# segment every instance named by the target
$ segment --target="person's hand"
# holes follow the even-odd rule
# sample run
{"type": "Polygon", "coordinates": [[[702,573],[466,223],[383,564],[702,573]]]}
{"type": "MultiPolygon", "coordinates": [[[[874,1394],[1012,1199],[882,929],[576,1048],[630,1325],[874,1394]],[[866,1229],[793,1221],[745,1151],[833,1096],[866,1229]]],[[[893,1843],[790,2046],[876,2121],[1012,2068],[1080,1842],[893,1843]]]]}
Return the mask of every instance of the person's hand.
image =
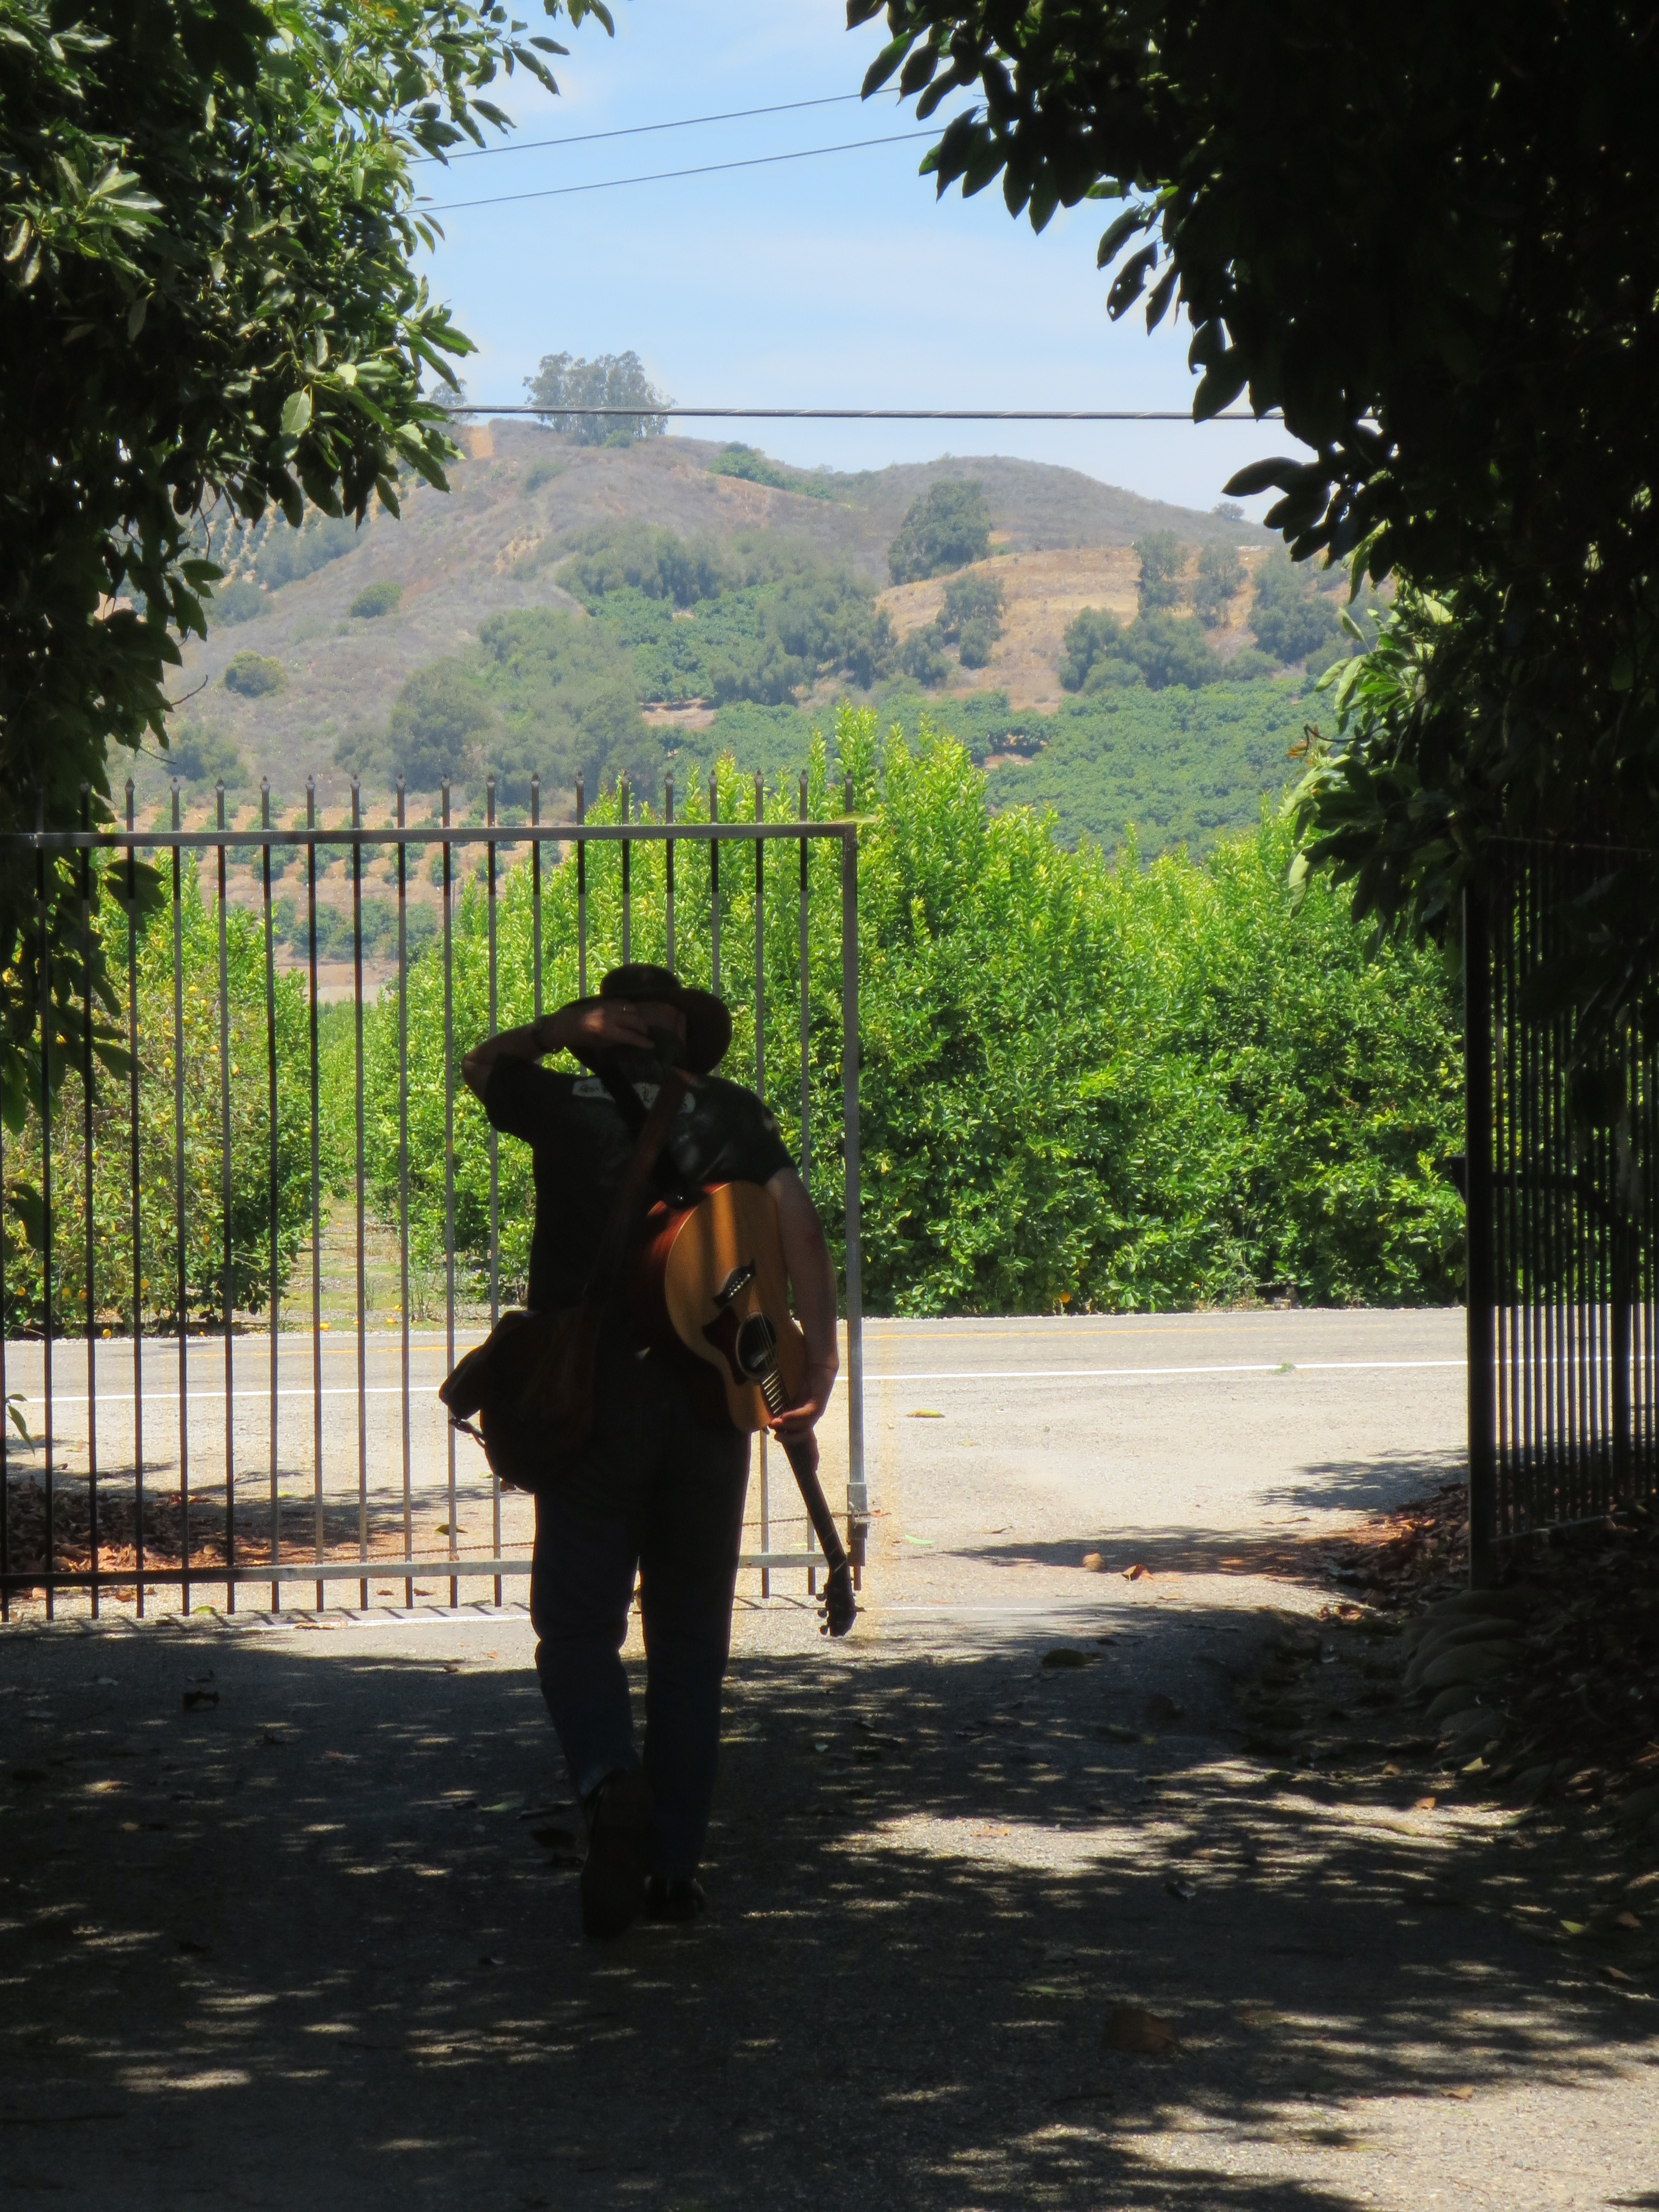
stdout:
{"type": "Polygon", "coordinates": [[[787,1445],[810,1447],[812,1464],[816,1468],[817,1455],[814,1429],[827,1407],[838,1372],[838,1359],[809,1364],[800,1400],[769,1421],[768,1427],[787,1445]]]}
{"type": "Polygon", "coordinates": [[[601,1000],[591,1006],[568,1007],[544,1017],[537,1025],[537,1043],[544,1054],[567,1049],[588,1064],[609,1050],[624,1046],[652,1050],[652,1033],[638,1008],[624,1000],[601,1000]]]}

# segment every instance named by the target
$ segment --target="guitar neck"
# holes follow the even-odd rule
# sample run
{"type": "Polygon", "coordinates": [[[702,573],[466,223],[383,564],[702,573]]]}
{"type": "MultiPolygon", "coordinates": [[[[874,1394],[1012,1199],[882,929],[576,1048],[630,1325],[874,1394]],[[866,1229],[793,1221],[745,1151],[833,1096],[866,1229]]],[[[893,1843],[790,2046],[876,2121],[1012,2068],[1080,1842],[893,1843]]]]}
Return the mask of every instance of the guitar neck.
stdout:
{"type": "Polygon", "coordinates": [[[808,1516],[831,1573],[848,1565],[848,1555],[822,1486],[807,1444],[780,1438],[804,1501],[808,1516]]]}

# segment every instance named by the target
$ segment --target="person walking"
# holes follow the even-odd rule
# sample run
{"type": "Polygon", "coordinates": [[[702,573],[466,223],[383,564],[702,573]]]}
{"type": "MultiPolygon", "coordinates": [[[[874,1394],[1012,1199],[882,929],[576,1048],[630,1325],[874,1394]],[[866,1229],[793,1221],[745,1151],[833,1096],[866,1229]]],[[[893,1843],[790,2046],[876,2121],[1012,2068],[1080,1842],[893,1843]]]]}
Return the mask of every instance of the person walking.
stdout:
{"type": "MultiPolygon", "coordinates": [[[[602,1317],[594,1362],[592,1428],[537,1495],[531,1602],[539,1683],[586,1820],[587,1843],[580,1883],[583,1931],[597,1939],[619,1936],[640,1917],[688,1922],[707,1905],[698,1870],[712,1803],[747,1479],[748,1438],[729,1423],[710,1427],[678,1361],[645,1342],[627,1312],[614,1308],[602,1317]],[[643,1752],[636,1750],[628,1677],[621,1656],[637,1577],[647,1658],[643,1752]]],[[[692,1078],[654,1170],[659,1193],[734,1182],[761,1183],[770,1192],[808,1364],[801,1395],[770,1424],[787,1443],[811,1444],[837,1376],[835,1274],[818,1217],[771,1115],[754,1091],[713,1074],[731,1042],[732,1019],[723,1002],[662,968],[635,963],[608,972],[597,994],[481,1042],[464,1059],[462,1073],[495,1129],[531,1146],[536,1201],[526,1303],[536,1312],[579,1305],[632,1158],[638,1129],[671,1069],[692,1078]],[[567,1050],[589,1072],[573,1075],[539,1064],[567,1050]]]]}

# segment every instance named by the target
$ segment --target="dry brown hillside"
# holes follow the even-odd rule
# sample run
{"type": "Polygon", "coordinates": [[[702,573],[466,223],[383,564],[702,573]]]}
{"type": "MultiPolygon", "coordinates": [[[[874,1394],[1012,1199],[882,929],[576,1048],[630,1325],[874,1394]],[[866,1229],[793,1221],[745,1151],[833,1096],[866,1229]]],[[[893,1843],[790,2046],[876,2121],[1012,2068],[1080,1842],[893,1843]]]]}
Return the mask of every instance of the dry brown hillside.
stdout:
{"type": "MultiPolygon", "coordinates": [[[[1048,551],[1000,551],[964,574],[992,575],[1002,584],[1006,597],[1004,632],[985,668],[952,672],[952,688],[1005,690],[1016,709],[1052,709],[1063,697],[1057,672],[1065,629],[1084,608],[1103,608],[1127,623],[1136,615],[1139,561],[1127,546],[1097,546],[1048,551]]],[[[889,588],[879,599],[900,639],[935,620],[943,605],[945,578],[889,588]]],[[[1206,633],[1211,644],[1226,658],[1249,641],[1245,617],[1250,594],[1245,590],[1233,599],[1226,623],[1206,633]]],[[[1247,567],[1261,558],[1265,549],[1242,548],[1247,567]]],[[[1185,584],[1189,593],[1196,565],[1195,557],[1188,563],[1185,584]]]]}
{"type": "Polygon", "coordinates": [[[447,495],[418,486],[408,495],[401,521],[374,513],[345,556],[268,594],[257,616],[188,644],[177,690],[182,717],[235,738],[255,779],[264,773],[285,804],[301,798],[308,771],[331,799],[344,787],[334,763],[337,741],[381,731],[403,683],[421,665],[465,649],[489,616],[507,610],[573,604],[551,579],[559,557],[572,538],[596,523],[642,520],[690,535],[777,531],[846,562],[876,587],[886,583],[886,551],[910,503],[935,480],[968,477],[984,483],[1003,554],[997,572],[1018,583],[1003,656],[982,680],[1018,684],[1022,697],[1052,696],[1060,630],[1101,578],[1113,580],[1111,605],[1133,611],[1132,538],[1150,528],[1171,528],[1194,545],[1214,537],[1261,547],[1262,533],[1242,525],[1140,498],[1065,469],[992,456],[945,457],[931,463],[812,479],[831,495],[818,498],[709,473],[720,443],[675,436],[623,449],[586,448],[525,422],[507,420],[471,433],[472,455],[455,465],[447,495]],[[283,689],[260,699],[238,696],[222,680],[229,660],[249,651],[281,665],[283,689]],[[403,587],[397,611],[374,621],[352,620],[348,610],[367,586],[386,580],[403,587]]]}

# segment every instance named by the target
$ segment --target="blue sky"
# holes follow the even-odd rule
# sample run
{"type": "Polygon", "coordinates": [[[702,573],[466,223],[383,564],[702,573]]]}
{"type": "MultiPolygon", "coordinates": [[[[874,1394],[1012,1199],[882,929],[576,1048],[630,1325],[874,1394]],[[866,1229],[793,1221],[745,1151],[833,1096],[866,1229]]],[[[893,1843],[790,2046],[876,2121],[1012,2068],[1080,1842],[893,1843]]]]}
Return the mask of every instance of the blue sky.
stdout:
{"type": "MultiPolygon", "coordinates": [[[[473,400],[516,402],[542,354],[638,351],[658,385],[687,403],[915,406],[1189,407],[1186,325],[1147,337],[1143,317],[1110,324],[1093,257],[1109,207],[1059,213],[1041,238],[1009,217],[998,191],[940,200],[916,172],[927,140],[763,168],[455,211],[428,273],[481,350],[465,369],[473,400]]],[[[611,130],[855,91],[884,33],[880,21],[849,34],[836,0],[732,0],[713,10],[659,0],[617,0],[614,40],[595,23],[556,32],[572,52],[556,68],[560,98],[515,77],[501,97],[523,140],[611,130]]],[[[860,468],[953,453],[1000,453],[1062,464],[1142,493],[1207,509],[1234,468],[1287,444],[1277,425],[686,424],[690,434],[740,436],[793,463],[860,468]]],[[[883,137],[916,128],[912,105],[888,97],[588,144],[495,154],[418,173],[434,204],[883,137]]]]}

